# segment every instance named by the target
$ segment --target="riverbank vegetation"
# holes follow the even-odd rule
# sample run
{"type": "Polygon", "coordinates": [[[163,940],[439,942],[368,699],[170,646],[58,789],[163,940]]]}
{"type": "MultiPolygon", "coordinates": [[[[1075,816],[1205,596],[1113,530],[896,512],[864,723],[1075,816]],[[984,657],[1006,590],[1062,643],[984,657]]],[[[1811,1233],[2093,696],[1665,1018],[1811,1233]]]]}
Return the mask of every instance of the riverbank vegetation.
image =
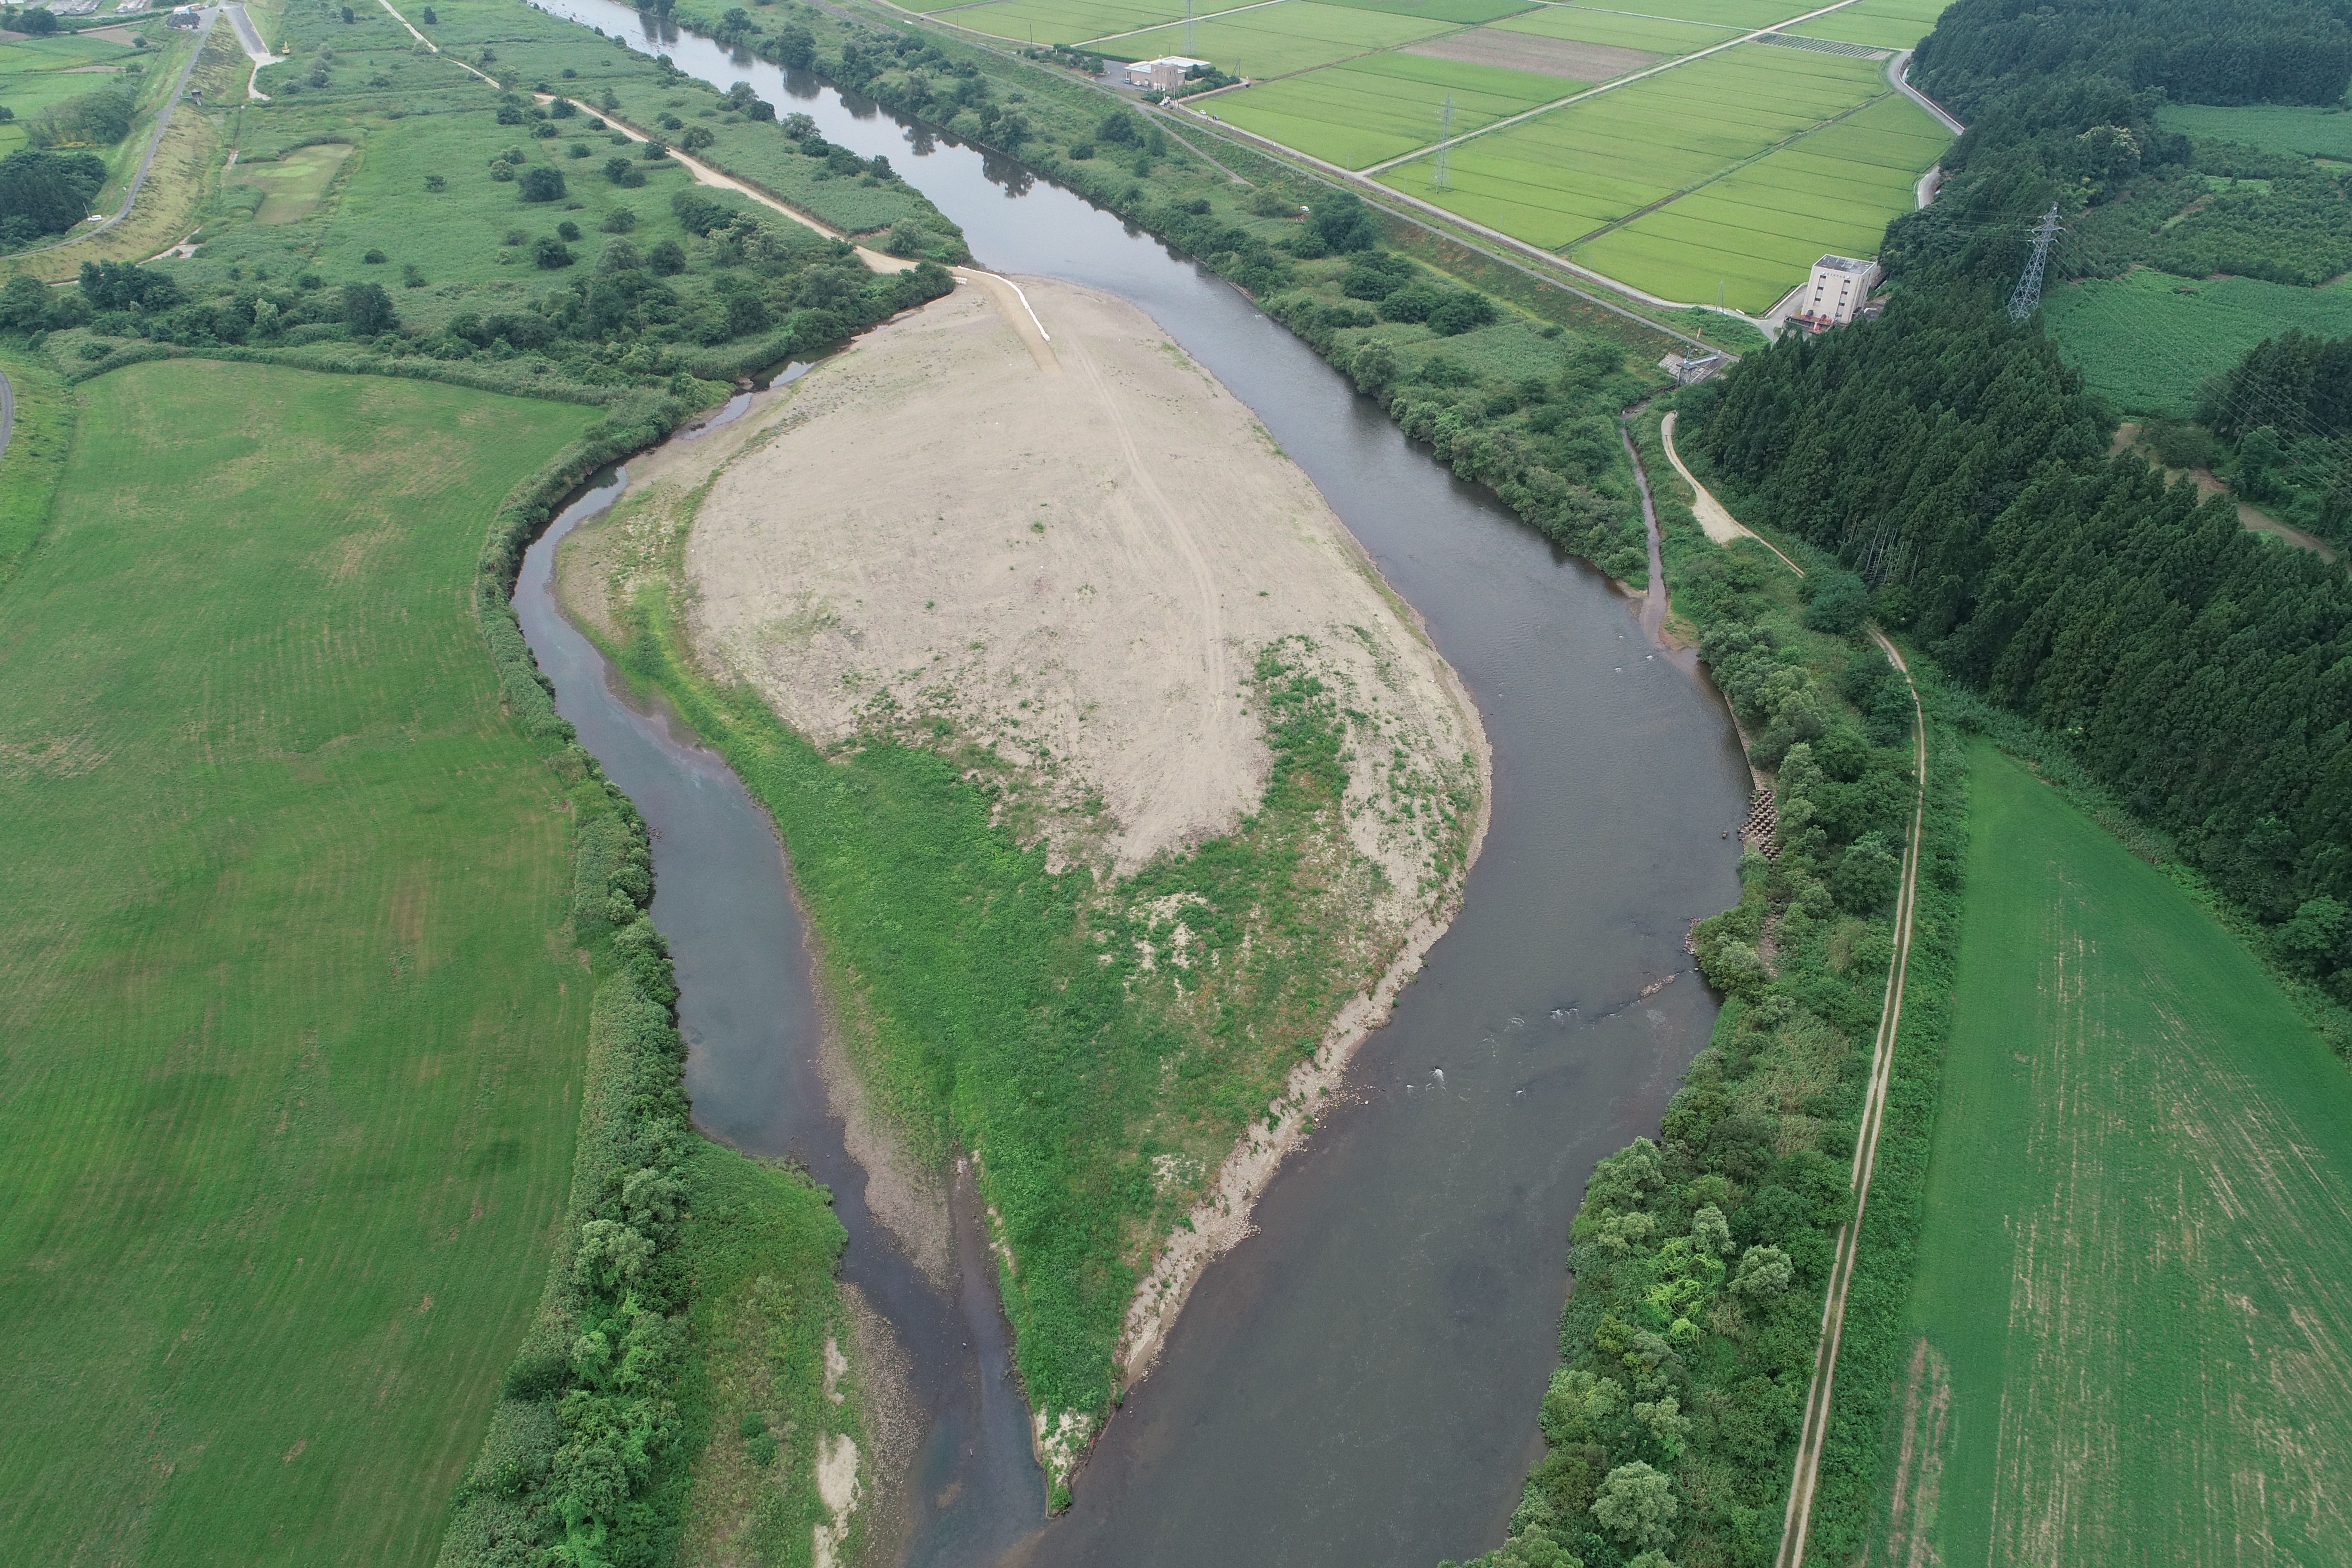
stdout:
{"type": "Polygon", "coordinates": [[[0,1009],[8,1035],[3,1297],[21,1331],[0,1383],[14,1415],[0,1448],[0,1513],[13,1553],[47,1562],[110,1552],[218,1563],[431,1559],[445,1495],[464,1469],[538,1295],[537,1269],[571,1170],[587,987],[559,936],[572,890],[562,799],[505,719],[465,594],[484,521],[508,489],[581,433],[588,410],[380,379],[320,378],[264,366],[150,364],[68,392],[36,374],[16,381],[19,422],[0,479],[0,517],[42,524],[0,591],[0,1009]]]}
{"type": "MultiPolygon", "coordinates": [[[[1835,1234],[1852,1215],[1849,1173],[1893,947],[1889,923],[1916,787],[1909,689],[1864,632],[1866,603],[1851,575],[1798,546],[1809,567],[1801,580],[1758,543],[1708,543],[1664,458],[1654,406],[1635,422],[1654,490],[1675,626],[1692,635],[1746,731],[1751,761],[1773,778],[1780,833],[1775,853],[1751,847],[1742,861],[1740,904],[1693,930],[1702,972],[1727,998],[1715,1031],[1664,1117],[1658,1140],[1641,1139],[1595,1169],[1570,1239],[1570,1297],[1561,1325],[1562,1361],[1541,1405],[1547,1457],[1530,1477],[1506,1546],[1478,1561],[1483,1568],[1769,1563],[1780,1538],[1789,1471],[1811,1376],[1835,1234]]],[[[1897,1125],[1927,1126],[1917,1100],[1933,1086],[1937,1037],[1932,1008],[1905,1016],[1871,1206],[1874,1226],[1907,1215],[1920,1164],[1897,1125]]],[[[1931,742],[1930,831],[1919,882],[1930,929],[1954,876],[1934,847],[1950,813],[1954,770],[1931,742]]],[[[1883,1247],[1863,1254],[1853,1291],[1864,1301],[1884,1291],[1884,1268],[1900,1284],[1907,1260],[1883,1247]]]]}

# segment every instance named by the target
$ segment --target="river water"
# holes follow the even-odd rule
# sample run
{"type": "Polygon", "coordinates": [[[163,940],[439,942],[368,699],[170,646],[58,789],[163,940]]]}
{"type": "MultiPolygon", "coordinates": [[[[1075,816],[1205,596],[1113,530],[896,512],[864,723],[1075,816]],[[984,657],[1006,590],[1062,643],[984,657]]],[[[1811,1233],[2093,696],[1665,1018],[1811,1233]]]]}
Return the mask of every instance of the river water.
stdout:
{"type": "Polygon", "coordinates": [[[815,1074],[809,963],[773,831],[721,763],[664,717],[634,710],[547,595],[553,530],[527,559],[518,607],[562,710],[655,829],[654,917],[677,957],[696,1119],[710,1132],[752,1151],[798,1155],[832,1188],[851,1237],[844,1273],[896,1327],[924,1424],[905,1560],[913,1564],[1280,1563],[1300,1568],[1426,1567],[1496,1545],[1538,1441],[1532,1416],[1556,1355],[1566,1229],[1593,1162],[1655,1125],[1716,1011],[1683,949],[1689,921],[1731,904],[1748,776],[1727,714],[1694,669],[1645,637],[1633,603],[1433,461],[1308,349],[1225,283],[1077,197],[995,158],[921,132],[808,78],[729,52],[605,0],[546,0],[543,8],[600,28],[722,88],[739,79],[864,156],[882,153],[963,228],[983,266],[1100,287],[1131,300],[1255,411],[1426,623],[1477,701],[1496,753],[1492,826],[1458,921],[1356,1060],[1348,1091],[1261,1202],[1255,1234],[1207,1272],[1154,1370],[1129,1395],[1076,1482],[1071,1512],[1046,1524],[1023,1411],[1004,1374],[1005,1336],[962,1193],[960,1289],[944,1298],[914,1272],[871,1220],[815,1074]]]}

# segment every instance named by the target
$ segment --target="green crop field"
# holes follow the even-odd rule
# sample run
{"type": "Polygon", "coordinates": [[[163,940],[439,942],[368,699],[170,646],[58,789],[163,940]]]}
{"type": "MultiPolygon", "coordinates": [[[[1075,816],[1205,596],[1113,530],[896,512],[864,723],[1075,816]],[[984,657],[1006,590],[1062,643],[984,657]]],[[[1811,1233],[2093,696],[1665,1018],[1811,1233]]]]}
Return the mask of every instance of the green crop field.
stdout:
{"type": "Polygon", "coordinates": [[[1442,102],[1450,96],[1455,134],[1570,95],[1587,84],[1559,78],[1401,53],[1381,53],[1220,97],[1216,112],[1233,123],[1342,166],[1358,167],[1410,152],[1438,139],[1442,102]]]}
{"type": "Polygon", "coordinates": [[[1564,39],[1643,50],[1664,56],[1679,56],[1734,40],[1743,29],[1681,22],[1647,15],[1633,15],[1561,5],[1548,5],[1497,24],[1507,30],[1564,39]]]}
{"type": "MultiPolygon", "coordinates": [[[[1118,0],[1000,0],[996,3],[954,10],[939,18],[955,26],[1003,37],[1043,44],[1067,44],[1147,28],[1182,15],[1181,4],[1151,3],[1131,4],[1118,0]]],[[[1204,12],[1224,8],[1202,4],[1198,9],[1204,12]]]]}
{"type": "Polygon", "coordinates": [[[2158,119],[2162,129],[2199,139],[2234,142],[2277,153],[2294,153],[2352,161],[2352,113],[2340,107],[2252,106],[2232,108],[2168,104],[2159,110],[2158,119]]]}
{"type": "Polygon", "coordinates": [[[1892,49],[1911,48],[1933,28],[1948,0],[1859,0],[1859,3],[1790,30],[1794,35],[1857,43],[1892,49]]]}
{"type": "Polygon", "coordinates": [[[1529,9],[1528,0],[1325,0],[1328,4],[1467,26],[1482,24],[1517,15],[1529,9]]]}
{"type": "Polygon", "coordinates": [[[411,382],[184,360],[137,366],[90,382],[49,529],[0,593],[0,1309],[18,1327],[0,1377],[0,1553],[15,1563],[419,1563],[430,1561],[452,1486],[477,1449],[502,1372],[539,1300],[571,1166],[589,985],[562,930],[572,877],[559,784],[506,722],[468,590],[488,521],[509,489],[586,426],[593,410],[411,382]]]}
{"type": "Polygon", "coordinates": [[[2352,1433],[2352,1078],[2232,938],[2166,877],[2129,853],[2017,763],[1981,745],[1972,760],[1970,848],[1954,1015],[1927,1183],[1913,1321],[1918,1337],[1888,1455],[1895,1484],[1885,1559],[1894,1563],[2234,1564],[2341,1562],[2352,1524],[2344,1466],[2352,1433]]]}
{"type": "Polygon", "coordinates": [[[1916,178],[1939,157],[1950,140],[1920,107],[1897,93],[1890,95],[1609,234],[1576,252],[1576,260],[1671,299],[1718,301],[1751,312],[1768,310],[1824,253],[1874,255],[1888,221],[1915,205],[1916,178]]]}
{"type": "Polygon", "coordinates": [[[1564,247],[1646,206],[1712,178],[1885,89],[1876,64],[1849,58],[1748,46],[1721,52],[1463,143],[1452,152],[1452,188],[1432,192],[1432,164],[1425,158],[1382,174],[1382,182],[1544,247],[1564,247]]]}
{"type": "Polygon", "coordinates": [[[2116,279],[2087,279],[2050,293],[2043,301],[2044,323],[2069,362],[2081,367],[2090,386],[2126,413],[2192,414],[2201,382],[2235,365],[2248,349],[2291,328],[2332,336],[2352,335],[2352,289],[2339,285],[2309,289],[2240,277],[2192,281],[2145,268],[2116,279]]]}
{"type": "MultiPolygon", "coordinates": [[[[1231,73],[1260,79],[1284,76],[1453,30],[1454,23],[1307,0],[1286,0],[1281,4],[1244,11],[1225,20],[1192,24],[1190,52],[1231,73]]],[[[1187,52],[1186,27],[1181,24],[1150,31],[1118,41],[1118,53],[1138,58],[1187,52]]]]}

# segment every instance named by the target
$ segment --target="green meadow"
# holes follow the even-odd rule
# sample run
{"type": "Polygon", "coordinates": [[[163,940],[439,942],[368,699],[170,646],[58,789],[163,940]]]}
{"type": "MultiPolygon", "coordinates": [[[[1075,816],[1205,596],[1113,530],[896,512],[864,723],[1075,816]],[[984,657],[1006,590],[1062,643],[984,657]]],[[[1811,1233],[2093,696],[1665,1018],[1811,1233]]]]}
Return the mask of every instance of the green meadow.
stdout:
{"type": "Polygon", "coordinates": [[[2043,302],[2044,325],[2069,362],[2082,369],[2089,386],[2126,413],[2194,414],[2199,386],[2209,377],[2228,371],[2258,343],[2292,328],[2327,336],[2352,335],[2352,289],[2337,284],[2313,289],[2241,277],[2190,280],[2147,268],[2113,279],[2084,279],[2047,294],[2043,302]]]}
{"type": "Polygon", "coordinates": [[[1887,1442],[1893,1500],[1871,1559],[1969,1563],[2336,1562],[2352,1530],[2342,1458],[2352,1444],[2352,1079],[2245,950],[2180,888],[2126,849],[2017,763],[1982,744],[1971,758],[1971,825],[1956,994],[1910,1317],[1916,1337],[1887,1442]]]}
{"type": "Polygon", "coordinates": [[[182,360],[136,366],[85,384],[57,504],[0,596],[0,1033],[1,1304],[20,1331],[0,1377],[0,1535],[13,1562],[410,1563],[430,1560],[451,1488],[474,1455],[500,1377],[540,1297],[570,1177],[589,984],[564,929],[573,875],[559,784],[505,719],[469,595],[487,522],[509,489],[582,431],[593,411],[417,383],[182,360]]]}

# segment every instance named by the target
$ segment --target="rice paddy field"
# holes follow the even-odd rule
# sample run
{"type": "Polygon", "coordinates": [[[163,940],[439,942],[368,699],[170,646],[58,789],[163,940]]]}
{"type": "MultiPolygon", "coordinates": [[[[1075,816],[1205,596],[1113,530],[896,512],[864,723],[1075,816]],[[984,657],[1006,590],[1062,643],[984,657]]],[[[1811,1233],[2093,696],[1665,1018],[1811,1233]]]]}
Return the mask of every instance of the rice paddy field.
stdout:
{"type": "Polygon", "coordinates": [[[1114,58],[1194,56],[1249,82],[1198,100],[1197,108],[1243,131],[1356,173],[1667,300],[1762,312],[1797,284],[1821,253],[1874,255],[1887,221],[1914,205],[1916,183],[1949,144],[1944,131],[1887,79],[1890,58],[1928,32],[1945,0],[1856,0],[1808,22],[1806,0],[1659,0],[1639,11],[1521,0],[1263,0],[1236,6],[1197,5],[1190,21],[1171,0],[969,0],[931,13],[960,26],[1022,42],[1076,45],[1114,58]],[[1430,148],[1451,136],[1444,181],[1430,148]],[[1769,41],[1742,41],[1786,23],[1769,41]]]}
{"type": "Polygon", "coordinates": [[[572,879],[560,783],[509,726],[468,598],[487,521],[510,489],[583,428],[597,411],[403,380],[176,360],[113,372],[80,388],[78,428],[47,530],[0,593],[0,1310],[16,1327],[0,1372],[0,1556],[16,1563],[425,1563],[432,1558],[450,1489],[477,1450],[502,1373],[538,1301],[571,1169],[589,985],[563,929],[572,879]]]}
{"type": "Polygon", "coordinates": [[[2083,371],[2088,385],[2126,413],[2191,415],[2201,382],[2233,366],[2250,348],[2289,329],[2337,337],[2352,335],[2352,289],[2339,283],[2313,289],[2237,277],[2191,280],[2144,268],[2118,279],[2081,280],[2044,296],[2044,324],[2066,359],[2083,371]]]}
{"type": "Polygon", "coordinates": [[[1893,1493],[1876,1560],[1921,1564],[2338,1563],[2352,1534],[2352,1078],[2240,945],[2175,884],[2132,855],[2019,764],[1982,745],[1972,757],[1970,847],[1954,1016],[1927,1182],[1920,1268],[1910,1310],[1916,1336],[1888,1454],[1893,1493]]]}
{"type": "Polygon", "coordinates": [[[1226,121],[1329,162],[1356,168],[1414,151],[1436,139],[1444,103],[1448,100],[1455,135],[1570,94],[1590,84],[1574,79],[1398,52],[1379,53],[1220,97],[1217,112],[1226,121]]]}

